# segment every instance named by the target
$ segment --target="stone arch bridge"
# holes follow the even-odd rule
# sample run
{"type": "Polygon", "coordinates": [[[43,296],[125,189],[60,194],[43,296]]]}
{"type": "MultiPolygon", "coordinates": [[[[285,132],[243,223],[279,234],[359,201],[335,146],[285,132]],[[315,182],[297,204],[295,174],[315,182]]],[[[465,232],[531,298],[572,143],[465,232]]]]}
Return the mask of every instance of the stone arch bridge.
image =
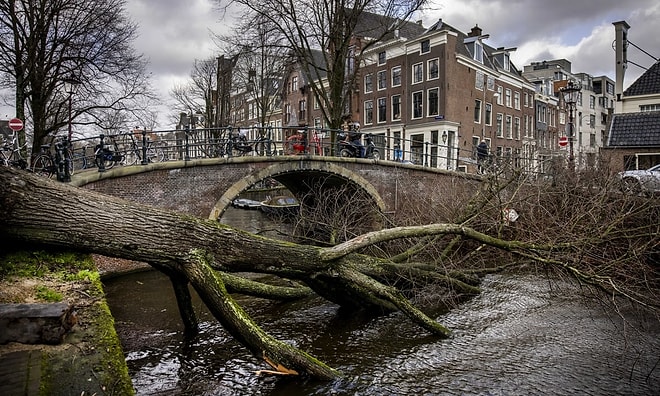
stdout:
{"type": "Polygon", "coordinates": [[[173,161],[115,168],[100,173],[96,169],[75,173],[70,184],[140,203],[211,219],[218,219],[240,193],[262,180],[273,178],[282,184],[298,197],[303,196],[308,188],[323,179],[323,186],[343,184],[352,188],[364,190],[383,213],[399,213],[412,198],[426,205],[460,199],[459,191],[475,192],[479,180],[474,175],[388,161],[377,161],[365,159],[313,156],[295,156],[251,157],[242,157],[206,159],[187,161],[173,161]]]}

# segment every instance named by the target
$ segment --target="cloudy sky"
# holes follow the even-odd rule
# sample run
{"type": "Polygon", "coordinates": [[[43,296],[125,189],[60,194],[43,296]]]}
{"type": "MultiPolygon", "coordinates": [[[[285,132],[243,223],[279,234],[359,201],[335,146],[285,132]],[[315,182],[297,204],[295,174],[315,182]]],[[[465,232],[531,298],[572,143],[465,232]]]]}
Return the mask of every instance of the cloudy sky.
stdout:
{"type": "MultiPolygon", "coordinates": [[[[516,47],[517,51],[512,54],[512,59],[519,68],[536,61],[564,58],[572,62],[573,72],[583,72],[597,76],[606,75],[614,79],[614,21],[625,20],[630,26],[629,41],[657,58],[660,58],[660,36],[656,29],[660,19],[660,3],[656,0],[511,0],[503,1],[481,0],[432,0],[431,8],[415,18],[428,27],[439,19],[466,33],[476,24],[491,38],[486,42],[493,47],[516,47]]],[[[232,27],[231,21],[240,16],[240,11],[220,11],[218,0],[127,0],[127,11],[139,25],[140,38],[134,44],[150,61],[150,67],[154,77],[153,84],[166,100],[172,85],[186,81],[195,59],[204,59],[221,53],[212,39],[212,33],[223,33],[232,27]]],[[[631,45],[628,57],[630,61],[648,68],[656,61],[631,45]]],[[[630,63],[624,86],[628,85],[645,70],[630,63]]],[[[158,129],[171,128],[172,124],[165,108],[158,129]]],[[[11,117],[13,109],[2,108],[0,116],[11,117]]]]}

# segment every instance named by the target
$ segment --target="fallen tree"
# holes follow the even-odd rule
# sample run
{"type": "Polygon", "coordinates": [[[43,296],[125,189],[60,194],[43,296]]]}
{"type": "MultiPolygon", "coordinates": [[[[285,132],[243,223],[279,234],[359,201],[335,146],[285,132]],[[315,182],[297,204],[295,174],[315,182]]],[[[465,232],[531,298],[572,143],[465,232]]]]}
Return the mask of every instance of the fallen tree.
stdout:
{"type": "MultiPolygon", "coordinates": [[[[271,274],[296,281],[296,286],[277,289],[283,298],[309,294],[310,290],[332,302],[348,307],[384,311],[399,310],[424,329],[440,337],[450,337],[450,330],[426,315],[411,303],[399,286],[413,278],[418,286],[435,283],[462,294],[477,294],[479,290],[470,271],[445,271],[426,262],[395,262],[387,258],[359,253],[363,248],[404,238],[420,238],[450,235],[454,246],[456,238],[474,241],[478,248],[488,246],[523,257],[526,262],[535,261],[562,268],[582,279],[605,287],[609,280],[594,277],[560,260],[584,242],[560,243],[551,240],[544,243],[516,240],[509,241],[483,233],[463,224],[435,224],[391,228],[364,234],[335,246],[323,247],[297,244],[258,236],[212,221],[134,203],[43,179],[29,173],[0,167],[0,202],[3,220],[0,224],[0,236],[6,241],[93,253],[145,262],[169,276],[173,283],[182,317],[187,329],[196,327],[187,284],[192,286],[218,321],[256,356],[261,357],[280,374],[302,374],[321,379],[330,379],[340,375],[337,371],[301,350],[275,339],[263,331],[232,298],[227,289],[260,291],[264,296],[273,293],[256,282],[245,281],[229,274],[244,272],[271,274]]],[[[597,244],[594,236],[589,238],[589,244],[597,244]]]]}

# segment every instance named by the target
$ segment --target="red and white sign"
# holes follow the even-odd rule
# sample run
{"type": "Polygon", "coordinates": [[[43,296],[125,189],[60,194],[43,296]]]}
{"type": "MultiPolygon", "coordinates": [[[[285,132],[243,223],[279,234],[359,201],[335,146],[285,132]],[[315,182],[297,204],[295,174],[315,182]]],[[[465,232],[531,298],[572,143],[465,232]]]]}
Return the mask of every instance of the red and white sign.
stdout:
{"type": "Polygon", "coordinates": [[[14,119],[9,120],[8,127],[14,131],[18,131],[22,130],[24,126],[23,121],[17,118],[12,118],[14,119]]]}
{"type": "Polygon", "coordinates": [[[560,137],[558,142],[559,146],[564,147],[568,144],[568,138],[565,136],[561,136],[563,137],[560,137]]]}

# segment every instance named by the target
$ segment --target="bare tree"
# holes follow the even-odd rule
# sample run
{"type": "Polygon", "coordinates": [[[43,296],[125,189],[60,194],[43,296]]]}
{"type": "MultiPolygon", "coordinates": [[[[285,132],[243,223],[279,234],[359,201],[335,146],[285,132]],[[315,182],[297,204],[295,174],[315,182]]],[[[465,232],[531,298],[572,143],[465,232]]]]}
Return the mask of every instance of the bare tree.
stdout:
{"type": "Polygon", "coordinates": [[[184,113],[199,113],[203,114],[204,125],[208,127],[213,127],[215,95],[217,88],[216,82],[217,64],[217,59],[214,57],[210,57],[203,60],[195,60],[190,74],[190,78],[188,82],[174,86],[170,91],[170,94],[176,103],[177,114],[184,113]]]}
{"type": "Polygon", "coordinates": [[[274,114],[279,114],[278,110],[281,106],[282,80],[288,58],[289,49],[284,38],[277,27],[273,25],[271,21],[256,13],[250,13],[247,17],[241,20],[232,35],[217,36],[217,40],[228,54],[238,55],[237,62],[233,69],[231,90],[235,92],[244,92],[246,100],[254,105],[254,117],[260,126],[267,126],[272,120],[274,114]]]}
{"type": "Polygon", "coordinates": [[[73,77],[79,81],[78,92],[71,97],[73,110],[71,116],[76,125],[100,125],[106,111],[133,112],[140,103],[134,99],[149,97],[150,91],[145,59],[130,47],[136,35],[136,25],[126,16],[124,0],[91,1],[79,0],[0,0],[0,54],[4,60],[0,65],[1,82],[3,87],[15,88],[15,102],[18,116],[32,123],[32,152],[38,151],[39,146],[48,135],[54,134],[68,123],[68,94],[64,89],[64,82],[73,77]]]}
{"type": "Polygon", "coordinates": [[[267,0],[256,2],[245,0],[233,0],[252,11],[271,26],[278,28],[280,34],[284,37],[291,52],[292,60],[298,63],[319,104],[326,122],[330,128],[339,128],[345,115],[350,112],[351,91],[356,87],[356,80],[363,52],[387,36],[397,31],[403,31],[410,17],[425,4],[425,0],[396,1],[392,0],[381,1],[369,0],[348,1],[340,0],[305,0],[301,1],[287,0],[267,0]]]}

